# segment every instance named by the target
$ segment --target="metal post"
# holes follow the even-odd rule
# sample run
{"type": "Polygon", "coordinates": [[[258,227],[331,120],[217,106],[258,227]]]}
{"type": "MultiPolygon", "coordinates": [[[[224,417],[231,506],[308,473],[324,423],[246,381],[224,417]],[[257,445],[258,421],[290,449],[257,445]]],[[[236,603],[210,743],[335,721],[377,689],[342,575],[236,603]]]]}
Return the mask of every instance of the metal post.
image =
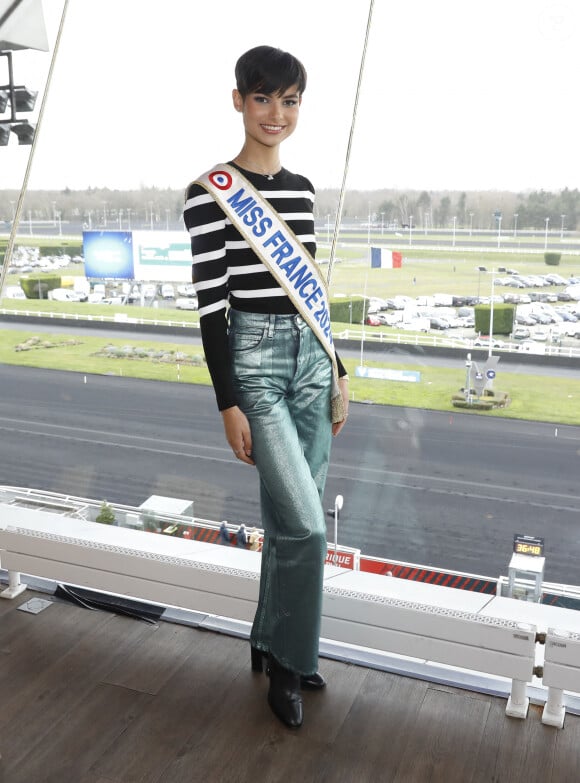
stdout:
{"type": "Polygon", "coordinates": [[[343,506],[344,499],[342,495],[337,495],[335,499],[334,510],[334,557],[333,562],[335,566],[338,562],[337,548],[338,528],[338,523],[339,513],[343,506]]]}
{"type": "Polygon", "coordinates": [[[20,572],[10,571],[8,572],[9,582],[8,588],[1,592],[0,593],[0,597],[7,599],[13,599],[22,593],[27,589],[27,585],[20,582],[20,572]]]}
{"type": "Polygon", "coordinates": [[[542,715],[542,724],[549,725],[558,728],[563,728],[565,715],[565,708],[563,702],[563,689],[556,688],[548,686],[548,697],[542,715]]]}
{"type": "Polygon", "coordinates": [[[493,329],[494,307],[494,281],[495,283],[494,274],[495,270],[492,270],[491,285],[490,315],[489,342],[488,353],[488,357],[492,357],[493,339],[493,329]]]}
{"type": "Polygon", "coordinates": [[[472,405],[471,384],[471,370],[472,368],[471,353],[468,353],[466,359],[466,386],[465,395],[468,405],[472,405]]]}
{"type": "Polygon", "coordinates": [[[507,703],[506,714],[510,717],[526,719],[529,705],[529,699],[526,694],[526,682],[514,679],[512,682],[511,692],[507,703]]]}

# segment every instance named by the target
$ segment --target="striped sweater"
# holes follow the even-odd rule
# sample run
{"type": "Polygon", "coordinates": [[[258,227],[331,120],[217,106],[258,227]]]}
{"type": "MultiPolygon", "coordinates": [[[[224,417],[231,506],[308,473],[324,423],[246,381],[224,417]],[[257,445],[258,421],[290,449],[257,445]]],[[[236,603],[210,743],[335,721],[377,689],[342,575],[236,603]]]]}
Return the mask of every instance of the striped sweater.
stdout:
{"type": "MultiPolygon", "coordinates": [[[[193,182],[187,189],[183,216],[190,235],[193,261],[192,277],[198,297],[201,333],[205,355],[215,392],[219,411],[237,404],[231,377],[227,330],[227,305],[246,312],[285,314],[296,314],[296,308],[274,278],[206,190],[193,182]]],[[[231,162],[278,212],[313,256],[316,250],[313,213],[314,191],[312,184],[306,178],[283,169],[271,178],[244,170],[231,162]]],[[[346,372],[339,361],[339,375],[346,372]]]]}

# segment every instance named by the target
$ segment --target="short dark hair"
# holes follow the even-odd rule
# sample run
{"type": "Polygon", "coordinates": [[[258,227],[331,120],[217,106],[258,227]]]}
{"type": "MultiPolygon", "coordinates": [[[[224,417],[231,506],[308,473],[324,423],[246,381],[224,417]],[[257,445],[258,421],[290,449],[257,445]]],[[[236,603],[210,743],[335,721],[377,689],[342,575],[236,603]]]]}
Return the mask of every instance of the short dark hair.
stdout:
{"type": "Polygon", "coordinates": [[[235,67],[236,87],[244,99],[251,92],[259,92],[266,95],[281,94],[294,85],[297,85],[297,91],[301,96],[306,87],[307,76],[305,68],[299,60],[291,54],[280,49],[268,46],[258,46],[244,53],[238,60],[235,67]]]}

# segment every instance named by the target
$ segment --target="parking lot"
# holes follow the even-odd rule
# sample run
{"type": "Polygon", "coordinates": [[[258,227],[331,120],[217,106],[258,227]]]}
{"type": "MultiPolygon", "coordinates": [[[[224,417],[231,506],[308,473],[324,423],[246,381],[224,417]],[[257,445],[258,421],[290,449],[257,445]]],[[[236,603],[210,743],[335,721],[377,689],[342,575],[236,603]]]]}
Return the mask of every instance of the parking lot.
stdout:
{"type": "MultiPolygon", "coordinates": [[[[580,278],[572,277],[566,278],[556,273],[523,276],[512,270],[506,270],[507,274],[494,280],[493,289],[493,304],[506,303],[516,305],[514,329],[509,339],[517,342],[534,341],[538,343],[572,344],[580,338],[580,278]]],[[[415,297],[400,295],[390,299],[368,298],[368,309],[365,324],[372,327],[388,326],[397,329],[436,333],[445,333],[467,341],[474,345],[489,345],[489,341],[475,333],[475,305],[480,304],[491,304],[491,297],[459,296],[448,294],[435,294],[431,296],[415,297]]],[[[494,339],[494,347],[502,348],[506,341],[494,339]]]]}

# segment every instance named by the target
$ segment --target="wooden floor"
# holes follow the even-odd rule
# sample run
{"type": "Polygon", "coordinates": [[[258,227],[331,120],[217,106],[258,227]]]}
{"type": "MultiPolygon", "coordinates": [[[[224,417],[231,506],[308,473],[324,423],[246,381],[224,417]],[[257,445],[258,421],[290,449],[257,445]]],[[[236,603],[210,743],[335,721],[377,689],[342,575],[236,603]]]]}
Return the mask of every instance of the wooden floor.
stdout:
{"type": "Polygon", "coordinates": [[[325,693],[305,693],[305,723],[299,731],[286,730],[271,714],[266,703],[267,677],[250,673],[247,641],[164,622],[155,625],[101,611],[93,611],[56,601],[36,616],[16,609],[32,596],[27,593],[13,601],[0,601],[0,783],[234,783],[294,783],[442,782],[449,783],[578,783],[580,779],[580,718],[567,715],[563,731],[542,726],[540,708],[532,706],[526,722],[506,718],[504,700],[324,659],[319,666],[329,682],[325,693]]]}

